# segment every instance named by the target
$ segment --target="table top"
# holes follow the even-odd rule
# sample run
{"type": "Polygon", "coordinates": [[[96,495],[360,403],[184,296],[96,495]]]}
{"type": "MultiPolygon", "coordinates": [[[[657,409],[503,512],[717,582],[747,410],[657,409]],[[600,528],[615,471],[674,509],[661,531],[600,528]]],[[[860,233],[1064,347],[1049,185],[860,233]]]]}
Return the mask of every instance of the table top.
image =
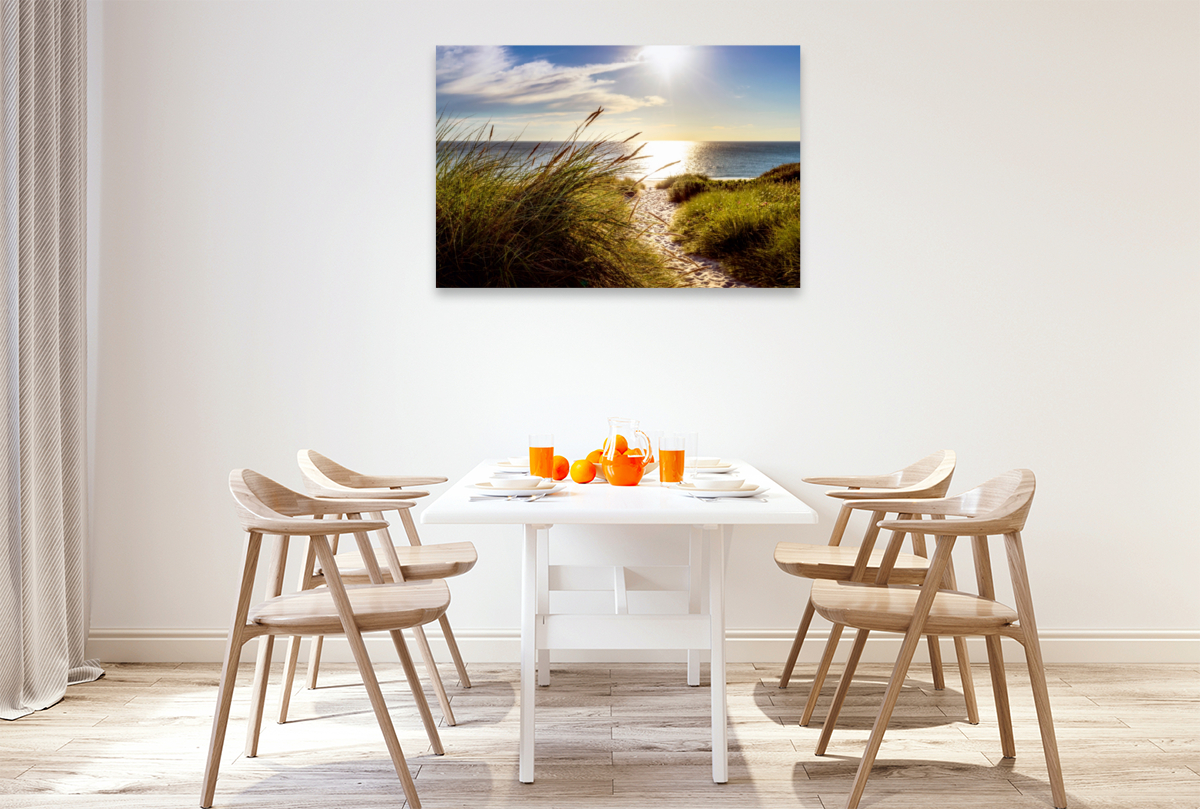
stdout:
{"type": "Polygon", "coordinates": [[[484,461],[435,499],[421,514],[421,523],[430,524],[787,524],[817,523],[817,515],[814,510],[755,468],[741,460],[729,459],[745,482],[771,487],[762,495],[766,501],[729,497],[706,502],[687,496],[659,483],[656,472],[651,472],[637,487],[619,486],[598,482],[578,484],[567,478],[563,490],[531,502],[498,498],[472,501],[468,498],[481,495],[473,484],[493,480],[492,475],[497,469],[494,461],[484,461]]]}

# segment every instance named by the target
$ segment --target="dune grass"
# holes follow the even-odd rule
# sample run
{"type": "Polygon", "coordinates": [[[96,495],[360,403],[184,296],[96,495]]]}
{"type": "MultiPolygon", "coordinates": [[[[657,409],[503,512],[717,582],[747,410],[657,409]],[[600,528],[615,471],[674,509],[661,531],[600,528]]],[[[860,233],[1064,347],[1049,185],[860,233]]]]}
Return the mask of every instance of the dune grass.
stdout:
{"type": "Polygon", "coordinates": [[[461,122],[439,118],[436,133],[436,243],[438,287],[670,287],[679,284],[658,254],[639,237],[625,195],[636,194],[638,183],[626,177],[637,169],[638,151],[626,155],[621,142],[601,136],[586,141],[582,135],[604,110],[598,108],[564,143],[544,147],[553,150],[548,156],[540,143],[531,150],[492,141],[487,125],[468,131],[461,122]]]}
{"type": "Polygon", "coordinates": [[[800,163],[780,165],[752,180],[712,181],[700,175],[682,175],[666,186],[671,194],[676,189],[688,189],[686,195],[681,191],[682,204],[676,212],[672,226],[685,250],[720,261],[731,275],[746,283],[768,287],[798,287],[800,283],[800,240],[801,234],[800,163]],[[703,183],[703,187],[693,190],[693,186],[703,183]]]}

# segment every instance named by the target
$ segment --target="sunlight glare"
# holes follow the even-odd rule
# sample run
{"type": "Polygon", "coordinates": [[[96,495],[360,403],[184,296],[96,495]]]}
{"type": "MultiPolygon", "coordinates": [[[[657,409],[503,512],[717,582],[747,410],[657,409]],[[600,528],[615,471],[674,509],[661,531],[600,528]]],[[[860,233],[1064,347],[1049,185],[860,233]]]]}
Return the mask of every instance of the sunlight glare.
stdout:
{"type": "Polygon", "coordinates": [[[686,62],[688,49],[684,46],[646,46],[642,50],[639,58],[654,65],[661,71],[668,74],[686,62]]]}

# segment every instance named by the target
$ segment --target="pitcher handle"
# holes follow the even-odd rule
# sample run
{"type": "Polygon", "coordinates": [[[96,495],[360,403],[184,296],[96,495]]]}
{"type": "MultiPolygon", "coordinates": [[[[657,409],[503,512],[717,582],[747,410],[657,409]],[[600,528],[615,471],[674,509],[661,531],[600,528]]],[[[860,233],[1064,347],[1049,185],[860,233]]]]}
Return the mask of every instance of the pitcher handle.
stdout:
{"type": "Polygon", "coordinates": [[[655,451],[653,443],[645,432],[639,429],[635,431],[635,434],[640,434],[645,439],[647,446],[646,464],[653,463],[656,461],[654,453],[655,451]]]}

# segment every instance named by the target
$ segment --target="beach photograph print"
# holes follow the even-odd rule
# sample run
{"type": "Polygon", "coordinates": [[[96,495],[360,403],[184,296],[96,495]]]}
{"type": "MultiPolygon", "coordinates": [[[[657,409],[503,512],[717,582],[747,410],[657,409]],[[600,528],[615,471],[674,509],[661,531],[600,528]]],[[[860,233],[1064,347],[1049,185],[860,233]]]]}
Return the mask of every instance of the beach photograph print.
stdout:
{"type": "Polygon", "coordinates": [[[436,49],[436,276],[438,288],[746,287],[793,288],[800,287],[801,237],[800,46],[443,46],[436,49]]]}

